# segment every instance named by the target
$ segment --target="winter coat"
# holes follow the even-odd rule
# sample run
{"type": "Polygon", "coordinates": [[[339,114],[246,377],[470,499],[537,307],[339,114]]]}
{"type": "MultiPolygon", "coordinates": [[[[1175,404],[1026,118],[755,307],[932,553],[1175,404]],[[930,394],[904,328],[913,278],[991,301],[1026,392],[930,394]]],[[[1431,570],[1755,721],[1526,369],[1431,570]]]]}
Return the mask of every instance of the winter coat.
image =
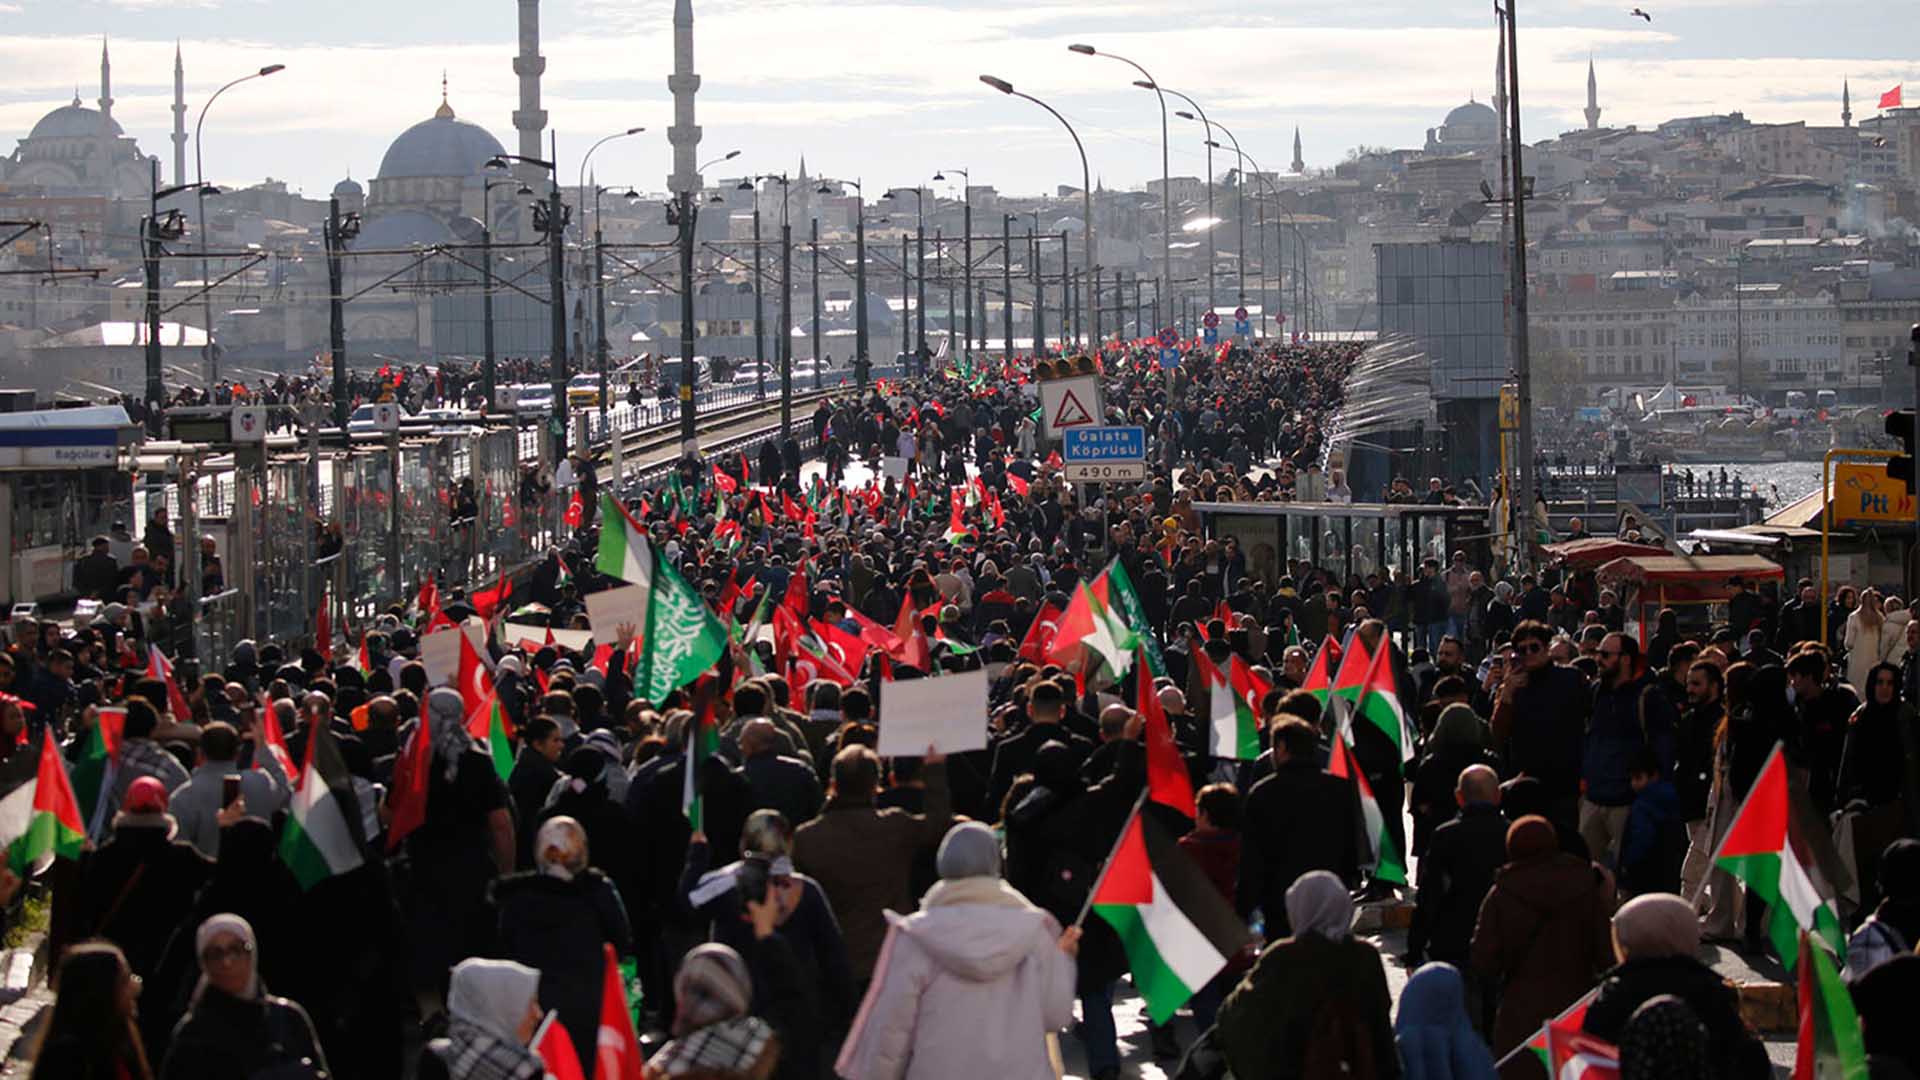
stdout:
{"type": "Polygon", "coordinates": [[[967,1075],[1010,1078],[1052,1075],[1045,1035],[1072,1022],[1076,965],[1057,945],[1061,927],[1052,917],[998,878],[975,877],[942,881],[926,894],[923,911],[906,917],[888,911],[889,932],[873,982],[841,1052],[837,1072],[864,1080],[936,1080],[967,1075]]]}
{"type": "Polygon", "coordinates": [[[782,755],[768,751],[746,758],[739,767],[752,791],[752,809],[777,809],[795,829],[812,819],[820,810],[822,798],[819,776],[814,769],[796,757],[782,755]]]}
{"type": "MultiPolygon", "coordinates": [[[[539,1000],[543,1007],[556,1010],[577,1051],[596,1046],[604,973],[604,945],[611,944],[617,954],[631,953],[631,930],[618,892],[601,872],[588,868],[570,881],[540,873],[520,873],[495,881],[490,894],[498,913],[501,955],[540,970],[539,1000]]],[[[583,1057],[583,1068],[591,1069],[593,1060],[590,1049],[583,1057]]]]}
{"type": "Polygon", "coordinates": [[[79,866],[80,886],[74,901],[69,941],[101,936],[117,944],[125,954],[130,970],[144,979],[154,979],[170,939],[192,909],[196,896],[212,876],[214,864],[187,843],[170,839],[171,825],[121,825],[116,827],[112,838],[95,850],[84,852],[79,866]]]}
{"type": "Polygon", "coordinates": [[[1240,874],[1235,899],[1238,912],[1246,918],[1257,908],[1262,909],[1270,937],[1287,934],[1285,892],[1300,876],[1315,869],[1329,870],[1351,886],[1358,882],[1360,824],[1349,781],[1332,776],[1312,762],[1287,761],[1251,788],[1244,809],[1240,874]]]}
{"type": "Polygon", "coordinates": [[[1659,780],[1645,786],[1635,797],[1630,807],[1618,864],[1620,889],[1627,893],[1680,892],[1681,870],[1690,842],[1686,824],[1679,812],[1677,795],[1671,782],[1659,780]]]}
{"type": "Polygon", "coordinates": [[[1649,674],[1612,687],[1601,686],[1596,692],[1585,738],[1582,771],[1585,798],[1595,804],[1615,807],[1628,805],[1634,799],[1628,775],[1633,757],[1643,746],[1652,750],[1661,766],[1661,777],[1670,779],[1673,772],[1676,718],[1674,708],[1649,674]]]}
{"type": "Polygon", "coordinates": [[[1358,1068],[1347,1074],[1358,1080],[1390,1080],[1400,1073],[1391,1020],[1391,1002],[1381,958],[1372,944],[1351,937],[1334,942],[1316,933],[1278,940],[1264,950],[1253,968],[1222,1003],[1214,1033],[1235,1077],[1307,1077],[1310,1052],[1322,1052],[1344,1043],[1350,1064],[1371,1059],[1371,1072],[1358,1068]]]}
{"type": "Polygon", "coordinates": [[[1590,861],[1557,852],[1503,866],[1483,903],[1471,944],[1472,968],[1504,989],[1490,1043],[1499,1059],[1586,992],[1612,959],[1610,925],[1615,890],[1603,872],[1590,861]]]}
{"type": "Polygon", "coordinates": [[[1583,1030],[1617,1045],[1630,1017],[1641,1004],[1660,995],[1675,995],[1685,1002],[1707,1030],[1710,1050],[1708,1057],[1717,1066],[1711,1080],[1741,1080],[1772,1075],[1764,1046],[1741,1017],[1738,993],[1722,976],[1692,956],[1627,959],[1605,975],[1583,1021],[1583,1030]]]}
{"type": "Polygon", "coordinates": [[[324,1072],[327,1063],[308,1015],[298,1003],[263,993],[257,1000],[241,1000],[209,986],[174,1031],[170,1048],[158,1073],[159,1080],[247,1080],[274,1066],[306,1061],[324,1072]]]}
{"type": "Polygon", "coordinates": [[[1426,854],[1418,863],[1418,884],[1407,949],[1413,958],[1441,960],[1462,968],[1468,966],[1470,945],[1482,903],[1506,859],[1505,837],[1508,823],[1495,805],[1473,802],[1460,809],[1459,815],[1434,831],[1426,854]]]}
{"type": "Polygon", "coordinates": [[[825,891],[846,941],[849,961],[856,982],[870,977],[886,933],[885,910],[910,911],[917,906],[909,884],[914,855],[922,847],[937,845],[953,821],[944,763],[924,768],[928,811],[920,816],[897,810],[877,810],[870,801],[831,799],[817,818],[801,826],[794,835],[793,860],[797,870],[817,880],[825,891]]]}
{"type": "Polygon", "coordinates": [[[1582,763],[1584,722],[1591,710],[1591,694],[1581,673],[1572,667],[1550,666],[1527,674],[1525,686],[1516,692],[1514,703],[1496,708],[1493,725],[1496,749],[1503,751],[1508,765],[1502,776],[1522,774],[1541,780],[1553,799],[1570,799],[1577,793],[1582,763]]]}

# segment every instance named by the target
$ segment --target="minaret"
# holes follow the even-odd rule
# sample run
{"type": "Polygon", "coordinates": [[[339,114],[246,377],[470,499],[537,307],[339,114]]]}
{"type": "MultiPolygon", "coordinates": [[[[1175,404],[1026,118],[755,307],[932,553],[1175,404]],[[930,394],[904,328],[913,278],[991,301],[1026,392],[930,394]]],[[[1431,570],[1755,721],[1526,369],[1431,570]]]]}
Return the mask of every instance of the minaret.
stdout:
{"type": "Polygon", "coordinates": [[[1584,112],[1587,131],[1598,131],[1601,112],[1597,99],[1597,84],[1593,62],[1590,56],[1587,84],[1587,104],[1584,112]]]}
{"type": "Polygon", "coordinates": [[[113,134],[111,78],[107,39],[103,38],[100,74],[101,82],[100,96],[98,103],[101,116],[101,124],[96,150],[98,177],[106,193],[111,196],[115,191],[112,173],[112,152],[113,134]]]}
{"type": "Polygon", "coordinates": [[[667,132],[673,150],[674,170],[668,181],[669,190],[676,194],[697,194],[702,186],[697,164],[697,148],[701,138],[701,129],[695,122],[695,99],[701,80],[694,70],[693,16],[690,0],[675,0],[673,22],[674,66],[668,82],[674,105],[674,122],[667,132]]]}
{"type": "Polygon", "coordinates": [[[187,140],[185,118],[187,110],[184,88],[184,68],[179,42],[177,41],[174,74],[174,102],[172,106],[174,125],[171,137],[174,149],[173,162],[173,185],[185,185],[185,169],[187,140]]]}
{"type": "Polygon", "coordinates": [[[1293,143],[1293,156],[1291,164],[1291,171],[1296,174],[1303,174],[1305,168],[1302,153],[1302,147],[1300,131],[1296,124],[1293,143]]]}
{"type": "Polygon", "coordinates": [[[1843,79],[1843,107],[1841,115],[1843,128],[1850,128],[1852,117],[1850,102],[1850,87],[1847,81],[1843,79]]]}
{"type": "Polygon", "coordinates": [[[1498,122],[1502,131],[1506,130],[1508,124],[1506,84],[1505,36],[1504,33],[1497,35],[1496,63],[1492,105],[1498,117],[1498,122]]]}
{"type": "MultiPolygon", "coordinates": [[[[513,124],[519,134],[518,155],[542,160],[547,152],[541,140],[549,116],[541,107],[541,79],[547,64],[540,52],[539,27],[539,0],[518,0],[518,53],[513,62],[513,70],[519,80],[519,107],[512,115],[513,124]]],[[[529,184],[539,181],[543,174],[534,167],[522,165],[515,170],[529,184]]]]}

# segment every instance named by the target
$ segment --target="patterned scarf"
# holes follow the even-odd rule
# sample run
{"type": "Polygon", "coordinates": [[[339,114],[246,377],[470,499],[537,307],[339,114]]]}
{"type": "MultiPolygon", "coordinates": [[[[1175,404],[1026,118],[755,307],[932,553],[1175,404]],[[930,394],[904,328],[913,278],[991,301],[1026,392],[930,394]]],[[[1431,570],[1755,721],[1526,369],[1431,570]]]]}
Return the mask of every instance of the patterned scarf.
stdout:
{"type": "Polygon", "coordinates": [[[756,1017],[746,1016],[714,1023],[675,1039],[661,1048],[648,1063],[650,1071],[670,1077],[706,1072],[741,1073],[749,1071],[767,1052],[774,1036],[773,1030],[767,1022],[756,1017]]]}
{"type": "Polygon", "coordinates": [[[449,1024],[448,1037],[450,1045],[447,1063],[449,1075],[466,1080],[542,1080],[547,1075],[542,1063],[528,1047],[501,1039],[486,1029],[469,1021],[455,1018],[449,1024]]]}

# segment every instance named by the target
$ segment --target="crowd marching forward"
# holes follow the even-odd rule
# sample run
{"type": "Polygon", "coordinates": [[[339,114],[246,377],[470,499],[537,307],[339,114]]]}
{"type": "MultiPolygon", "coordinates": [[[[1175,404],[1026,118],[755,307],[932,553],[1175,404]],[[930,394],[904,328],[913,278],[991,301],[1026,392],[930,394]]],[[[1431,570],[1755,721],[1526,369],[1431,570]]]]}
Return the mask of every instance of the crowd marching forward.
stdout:
{"type": "MultiPolygon", "coordinates": [[[[998,366],[841,397],[812,416],[826,475],[813,478],[794,449],[684,461],[663,486],[614,493],[557,483],[572,535],[528,573],[467,594],[434,587],[324,641],[244,642],[207,670],[164,649],[171,533],[157,521],[140,567],[93,565],[84,590],[107,602],[90,624],[47,623],[0,655],[0,890],[15,909],[51,898],[46,949],[58,996],[32,1047],[35,1078],[852,1078],[1058,1075],[1061,1042],[1078,1041],[1093,1078],[1120,1076],[1115,990],[1128,978],[1149,1016],[1153,1052],[1186,1077],[1540,1077],[1570,1046],[1633,1077],[1752,1077],[1770,1068],[1733,988],[1702,960],[1706,943],[1779,959],[1818,1002],[1822,1051],[1875,1078],[1920,1075],[1920,854],[1915,625],[1893,601],[1862,595],[1821,646],[1810,587],[1781,605],[1749,586],[1712,626],[1663,615],[1645,647],[1590,577],[1470,565],[1464,552],[1352,581],[1292,558],[1263,579],[1233,535],[1206,535],[1194,502],[1352,498],[1323,455],[1357,348],[1322,344],[1191,356],[1170,379],[1138,353],[1109,353],[1103,378],[1109,420],[1146,425],[1155,466],[1143,484],[1072,487],[1038,434],[1024,373],[998,366]],[[891,695],[919,701],[943,682],[983,697],[969,745],[882,756],[891,695]],[[1412,906],[1405,956],[1387,957],[1355,930],[1357,907],[1412,906]],[[1413,971],[1396,1004],[1386,964],[1413,971]]],[[[1412,477],[1391,498],[1449,502],[1449,486],[1412,477]]]]}

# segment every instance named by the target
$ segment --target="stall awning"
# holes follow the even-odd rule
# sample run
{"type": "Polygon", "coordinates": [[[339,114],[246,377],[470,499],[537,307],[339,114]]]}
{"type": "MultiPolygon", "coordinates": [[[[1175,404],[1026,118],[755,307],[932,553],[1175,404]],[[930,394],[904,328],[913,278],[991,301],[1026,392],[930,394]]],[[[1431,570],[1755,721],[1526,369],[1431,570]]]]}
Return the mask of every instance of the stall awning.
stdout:
{"type": "Polygon", "coordinates": [[[1660,557],[1668,555],[1667,549],[1661,546],[1637,543],[1608,537],[1589,537],[1581,539],[1546,545],[1541,549],[1556,563],[1577,570],[1591,569],[1625,557],[1660,557]]]}
{"type": "Polygon", "coordinates": [[[1784,570],[1771,560],[1755,555],[1712,555],[1708,556],[1635,556],[1616,559],[1600,567],[1596,575],[1601,585],[1630,584],[1641,588],[1640,603],[1718,603],[1729,599],[1736,590],[1731,584],[1734,579],[1757,580],[1784,579],[1784,570]]]}

